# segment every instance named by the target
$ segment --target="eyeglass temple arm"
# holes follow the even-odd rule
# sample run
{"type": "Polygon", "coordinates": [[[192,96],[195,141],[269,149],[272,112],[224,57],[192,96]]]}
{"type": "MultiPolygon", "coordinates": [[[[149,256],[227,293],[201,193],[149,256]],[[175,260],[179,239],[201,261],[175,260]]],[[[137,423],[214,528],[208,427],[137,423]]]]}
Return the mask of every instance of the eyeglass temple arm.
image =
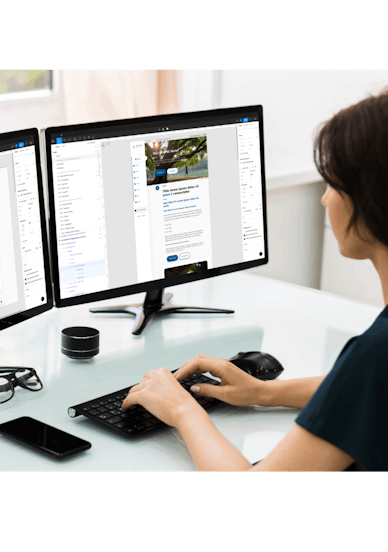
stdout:
{"type": "Polygon", "coordinates": [[[33,368],[21,366],[17,367],[0,367],[0,372],[5,371],[9,372],[12,371],[16,371],[21,369],[33,371],[35,372],[35,369],[33,368]]]}

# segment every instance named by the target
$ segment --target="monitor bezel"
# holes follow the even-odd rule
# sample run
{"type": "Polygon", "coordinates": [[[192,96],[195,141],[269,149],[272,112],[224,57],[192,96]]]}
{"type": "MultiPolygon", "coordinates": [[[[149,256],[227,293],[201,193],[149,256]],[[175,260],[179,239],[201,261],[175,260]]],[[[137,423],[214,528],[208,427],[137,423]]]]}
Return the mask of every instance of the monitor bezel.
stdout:
{"type": "Polygon", "coordinates": [[[27,134],[32,135],[34,140],[38,190],[39,202],[39,207],[41,222],[42,241],[46,291],[46,303],[38,306],[0,319],[0,331],[7,328],[43,313],[53,308],[53,296],[49,256],[48,238],[47,233],[46,216],[44,200],[40,153],[39,134],[36,128],[14,131],[0,134],[0,141],[12,138],[18,139],[23,137],[27,134]]]}
{"type": "MultiPolygon", "coordinates": [[[[263,265],[268,263],[268,243],[266,191],[264,148],[263,109],[261,105],[248,106],[171,114],[147,117],[88,123],[84,124],[49,127],[45,129],[45,139],[47,170],[47,177],[49,204],[49,226],[51,261],[51,269],[54,292],[55,306],[59,308],[87,303],[95,302],[145,292],[152,291],[222,275],[263,265]],[[263,209],[264,241],[264,256],[260,259],[238,263],[222,267],[212,268],[202,272],[154,280],[77,296],[65,299],[60,297],[60,288],[54,194],[51,148],[52,136],[63,133],[83,131],[89,131],[111,127],[135,126],[148,123],[158,126],[167,127],[175,124],[194,121],[203,117],[207,118],[214,117],[231,116],[240,118],[249,113],[257,113],[259,126],[261,169],[263,209]]],[[[134,131],[134,135],[154,133],[149,129],[143,132],[134,131]]]]}

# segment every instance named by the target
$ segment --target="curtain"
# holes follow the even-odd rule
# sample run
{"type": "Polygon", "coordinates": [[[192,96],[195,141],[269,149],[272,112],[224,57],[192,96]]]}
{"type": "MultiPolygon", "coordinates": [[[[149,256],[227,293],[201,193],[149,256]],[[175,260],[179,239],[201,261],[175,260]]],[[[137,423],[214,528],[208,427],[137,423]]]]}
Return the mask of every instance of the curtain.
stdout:
{"type": "Polygon", "coordinates": [[[138,70],[63,70],[63,89],[64,105],[67,124],[76,124],[108,120],[148,116],[164,113],[169,113],[178,111],[177,98],[177,92],[176,71],[138,70]]]}

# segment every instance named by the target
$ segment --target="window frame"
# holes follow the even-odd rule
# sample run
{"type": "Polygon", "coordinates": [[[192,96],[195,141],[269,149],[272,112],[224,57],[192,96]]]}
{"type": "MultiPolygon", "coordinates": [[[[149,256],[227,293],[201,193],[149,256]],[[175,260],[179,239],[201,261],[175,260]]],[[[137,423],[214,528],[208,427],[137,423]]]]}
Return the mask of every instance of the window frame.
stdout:
{"type": "Polygon", "coordinates": [[[0,106],[6,105],[17,104],[29,103],[37,101],[47,100],[55,98],[59,93],[59,85],[60,81],[59,70],[49,70],[52,71],[52,89],[33,90],[29,91],[13,92],[0,94],[0,106]]]}

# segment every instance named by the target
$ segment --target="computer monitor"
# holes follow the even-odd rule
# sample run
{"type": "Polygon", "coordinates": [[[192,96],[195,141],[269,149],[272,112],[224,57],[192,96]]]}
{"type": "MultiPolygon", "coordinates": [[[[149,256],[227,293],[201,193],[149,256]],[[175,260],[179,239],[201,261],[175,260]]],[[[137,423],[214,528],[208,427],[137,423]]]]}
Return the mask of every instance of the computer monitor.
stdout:
{"type": "Polygon", "coordinates": [[[230,310],[171,305],[172,294],[163,294],[164,288],[262,265],[268,262],[262,106],[243,107],[48,128],[45,132],[50,212],[50,236],[55,303],[62,307],[147,291],[144,303],[114,307],[93,308],[91,312],[125,312],[136,316],[133,334],[139,334],[153,316],[173,312],[234,312],[230,310]]]}
{"type": "Polygon", "coordinates": [[[50,309],[53,305],[52,288],[49,265],[49,260],[39,148],[39,137],[37,129],[29,129],[0,135],[0,331],[50,309]]]}

